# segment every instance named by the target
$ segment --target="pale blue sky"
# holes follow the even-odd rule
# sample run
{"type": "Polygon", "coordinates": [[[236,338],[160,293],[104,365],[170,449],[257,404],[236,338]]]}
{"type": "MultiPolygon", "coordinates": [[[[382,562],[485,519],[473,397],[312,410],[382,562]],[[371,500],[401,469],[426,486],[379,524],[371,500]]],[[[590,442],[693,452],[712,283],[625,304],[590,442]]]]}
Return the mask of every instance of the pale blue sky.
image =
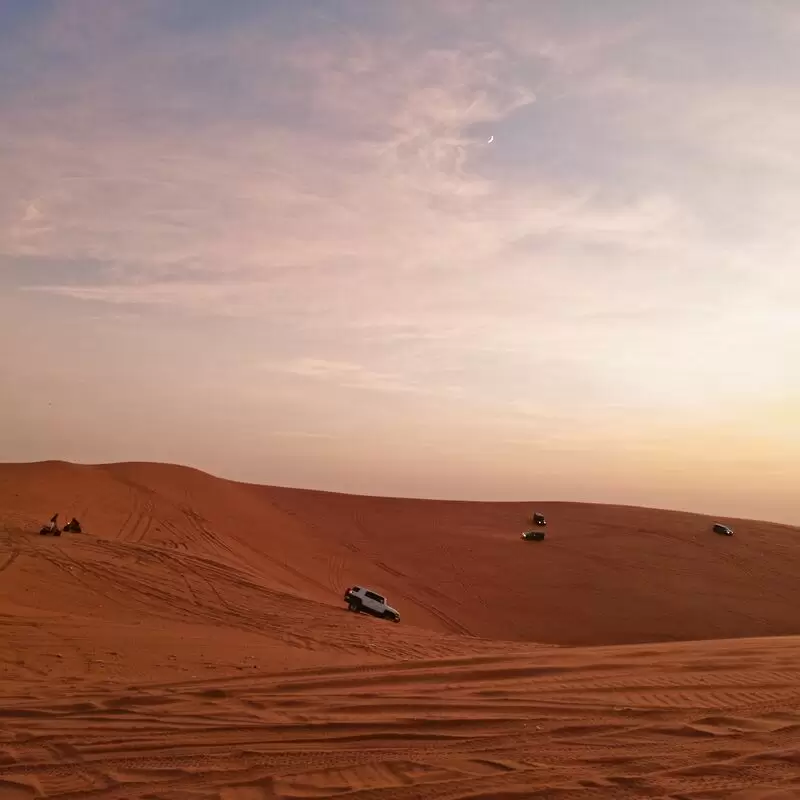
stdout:
{"type": "Polygon", "coordinates": [[[6,390],[0,394],[0,459],[171,460],[247,480],[375,493],[494,498],[546,497],[654,504],[797,520],[800,446],[800,228],[794,223],[800,203],[800,110],[800,10],[794,2],[557,2],[443,0],[439,2],[6,2],[0,4],[0,303],[1,367],[6,390]]]}

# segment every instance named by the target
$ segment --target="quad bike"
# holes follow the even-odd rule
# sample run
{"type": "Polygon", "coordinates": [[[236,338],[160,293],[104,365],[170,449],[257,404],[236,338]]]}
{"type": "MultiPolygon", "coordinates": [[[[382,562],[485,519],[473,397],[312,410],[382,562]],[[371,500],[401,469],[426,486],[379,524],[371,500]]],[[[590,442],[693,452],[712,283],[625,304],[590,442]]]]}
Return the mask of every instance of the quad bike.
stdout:
{"type": "Polygon", "coordinates": [[[40,530],[40,535],[46,535],[51,534],[55,536],[61,536],[61,530],[57,526],[53,528],[49,526],[43,526],[40,530]]]}

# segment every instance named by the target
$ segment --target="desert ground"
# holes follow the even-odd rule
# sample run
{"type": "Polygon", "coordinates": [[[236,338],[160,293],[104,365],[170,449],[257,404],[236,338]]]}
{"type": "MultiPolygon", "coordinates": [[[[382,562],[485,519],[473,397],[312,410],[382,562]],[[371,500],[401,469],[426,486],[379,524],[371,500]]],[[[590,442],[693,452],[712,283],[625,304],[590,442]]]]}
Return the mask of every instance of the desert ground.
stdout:
{"type": "Polygon", "coordinates": [[[343,797],[353,800],[432,798],[652,798],[770,800],[800,799],[800,529],[780,524],[721,518],[736,530],[733,538],[715,535],[708,516],[632,507],[543,502],[487,503],[372,498],[234,483],[180,466],[141,464],[86,466],[51,462],[0,465],[0,799],[238,800],[343,797]],[[402,614],[401,625],[346,611],[342,592],[354,583],[381,591],[402,614]],[[80,519],[84,532],[40,537],[38,529],[55,513],[80,519]],[[520,540],[534,509],[549,518],[545,542],[520,540]]]}

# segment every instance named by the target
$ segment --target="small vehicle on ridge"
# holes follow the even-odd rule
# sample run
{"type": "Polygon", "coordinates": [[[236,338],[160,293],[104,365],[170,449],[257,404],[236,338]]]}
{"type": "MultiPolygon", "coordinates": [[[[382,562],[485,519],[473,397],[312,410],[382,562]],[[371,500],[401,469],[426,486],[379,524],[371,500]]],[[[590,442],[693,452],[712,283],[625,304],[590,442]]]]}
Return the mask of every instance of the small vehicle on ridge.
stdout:
{"type": "Polygon", "coordinates": [[[719,523],[714,523],[712,530],[720,535],[733,536],[734,533],[732,528],[723,524],[719,523]]]}
{"type": "Polygon", "coordinates": [[[543,541],[545,538],[545,533],[542,531],[526,531],[522,533],[521,537],[523,540],[536,541],[543,541]]]}

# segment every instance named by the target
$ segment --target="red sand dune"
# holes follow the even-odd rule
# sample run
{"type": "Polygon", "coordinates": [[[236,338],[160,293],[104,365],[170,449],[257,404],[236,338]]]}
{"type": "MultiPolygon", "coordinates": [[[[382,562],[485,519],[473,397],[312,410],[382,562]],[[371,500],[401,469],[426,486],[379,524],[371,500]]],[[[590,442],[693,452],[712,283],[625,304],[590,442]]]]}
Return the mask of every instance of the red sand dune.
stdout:
{"type": "Polygon", "coordinates": [[[0,467],[0,797],[218,798],[222,800],[293,797],[404,798],[583,797],[800,798],[800,534],[789,526],[732,519],[734,538],[713,535],[708,517],[648,509],[560,503],[469,503],[370,498],[246,485],[170,465],[125,464],[91,467],[52,462],[0,467]],[[401,626],[345,612],[341,593],[354,582],[382,589],[404,617],[401,626]],[[55,512],[82,520],[85,533],[41,538],[37,529],[55,512]],[[545,543],[523,542],[518,538],[534,506],[549,516],[545,543]]]}

